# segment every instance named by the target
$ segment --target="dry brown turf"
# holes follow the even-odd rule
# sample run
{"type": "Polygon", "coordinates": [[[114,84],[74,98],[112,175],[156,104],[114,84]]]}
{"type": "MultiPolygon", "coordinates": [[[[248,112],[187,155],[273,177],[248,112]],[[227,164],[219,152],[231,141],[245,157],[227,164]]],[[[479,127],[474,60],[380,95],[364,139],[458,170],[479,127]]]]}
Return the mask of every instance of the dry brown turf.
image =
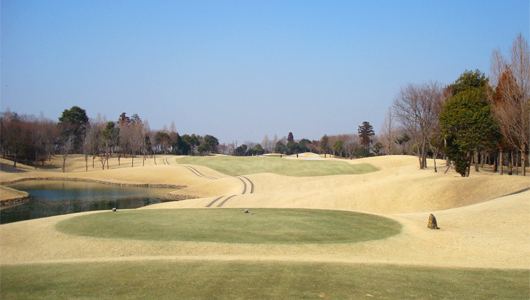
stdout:
{"type": "MultiPolygon", "coordinates": [[[[198,176],[187,168],[176,164],[174,157],[157,157],[157,166],[151,157],[142,167],[142,160],[137,158],[133,169],[130,159],[122,159],[122,165],[118,166],[117,158],[111,161],[111,170],[102,170],[99,161],[85,173],[85,160],[80,156],[73,156],[67,160],[67,172],[63,174],[59,168],[36,169],[21,165],[15,171],[8,160],[0,160],[2,167],[1,182],[33,177],[82,178],[112,182],[187,185],[186,189],[173,191],[199,197],[198,199],[152,205],[141,209],[176,209],[186,207],[204,207],[220,196],[237,195],[224,203],[223,207],[253,208],[258,207],[330,209],[358,211],[381,215],[399,221],[404,227],[402,233],[389,239],[355,244],[325,245],[245,245],[187,242],[167,242],[101,239],[68,235],[55,231],[55,223],[73,217],[67,215],[0,225],[1,265],[85,261],[148,260],[227,260],[250,261],[295,261],[377,263],[447,267],[530,269],[530,191],[508,195],[530,187],[530,177],[502,176],[483,171],[478,173],[472,172],[470,178],[462,178],[452,170],[443,175],[444,167],[434,174],[430,160],[428,170],[418,170],[416,157],[391,156],[354,160],[347,163],[371,163],[382,171],[361,175],[343,175],[320,177],[289,177],[272,174],[255,174],[246,176],[254,185],[253,193],[243,193],[243,181],[200,166],[192,166],[205,176],[198,176]],[[436,216],[440,230],[427,229],[428,217],[432,212],[436,216]],[[214,181],[206,176],[218,178],[214,181]]],[[[1,188],[1,199],[17,196],[17,192],[1,188]]],[[[317,155],[300,155],[299,159],[317,159],[317,155]]],[[[52,165],[61,165],[58,158],[52,165]]]]}

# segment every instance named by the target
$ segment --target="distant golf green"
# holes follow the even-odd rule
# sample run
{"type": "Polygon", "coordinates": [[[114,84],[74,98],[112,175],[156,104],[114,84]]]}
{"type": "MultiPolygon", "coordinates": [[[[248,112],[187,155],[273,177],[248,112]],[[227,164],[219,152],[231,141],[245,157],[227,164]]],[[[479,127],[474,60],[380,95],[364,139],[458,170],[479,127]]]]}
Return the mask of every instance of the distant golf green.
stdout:
{"type": "Polygon", "coordinates": [[[99,213],[75,217],[58,223],[56,227],[59,231],[70,234],[102,238],[167,241],[217,242],[222,243],[267,244],[306,244],[351,243],[388,238],[397,234],[401,231],[401,224],[393,220],[378,216],[353,212],[324,210],[292,209],[252,209],[250,213],[244,213],[243,209],[176,209],[172,210],[141,210],[99,213]]]}
{"type": "Polygon", "coordinates": [[[306,176],[321,176],[351,174],[361,174],[378,171],[379,169],[370,164],[365,163],[353,165],[343,161],[281,159],[279,156],[263,157],[246,157],[224,156],[205,156],[203,157],[195,156],[176,158],[177,163],[182,164],[189,164],[205,166],[227,175],[234,176],[263,173],[273,173],[281,175],[305,177],[306,176]]]}

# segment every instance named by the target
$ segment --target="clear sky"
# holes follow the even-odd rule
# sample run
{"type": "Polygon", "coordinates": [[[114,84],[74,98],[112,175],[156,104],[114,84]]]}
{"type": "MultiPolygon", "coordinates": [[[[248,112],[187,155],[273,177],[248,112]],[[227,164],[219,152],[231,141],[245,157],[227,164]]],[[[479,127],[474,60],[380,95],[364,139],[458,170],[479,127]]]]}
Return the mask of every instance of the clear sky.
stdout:
{"type": "Polygon", "coordinates": [[[9,110],[22,114],[34,114],[57,120],[64,110],[76,105],[85,109],[89,117],[94,118],[99,113],[115,121],[122,112],[148,120],[152,129],[160,129],[174,121],[177,131],[182,134],[214,135],[223,143],[252,141],[260,143],[265,135],[282,137],[293,131],[295,139],[319,139],[324,135],[355,133],[363,121],[369,121],[378,133],[387,110],[400,87],[406,84],[434,81],[449,85],[464,71],[478,69],[488,74],[492,50],[499,47],[506,52],[518,33],[529,39],[529,1],[246,1],[195,1],[1,0],[1,111],[9,110]]]}

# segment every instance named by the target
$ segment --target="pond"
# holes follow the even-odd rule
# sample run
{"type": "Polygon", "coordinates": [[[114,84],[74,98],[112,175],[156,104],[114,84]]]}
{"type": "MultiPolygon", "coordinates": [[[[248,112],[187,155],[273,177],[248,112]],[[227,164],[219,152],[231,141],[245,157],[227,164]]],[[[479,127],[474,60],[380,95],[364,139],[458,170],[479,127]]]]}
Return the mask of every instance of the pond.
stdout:
{"type": "Polygon", "coordinates": [[[0,224],[59,215],[86,211],[118,209],[129,209],[136,208],[165,201],[165,195],[175,188],[130,187],[87,182],[65,181],[26,181],[8,185],[8,187],[27,192],[33,197],[30,200],[22,204],[4,208],[0,212],[0,224]]]}

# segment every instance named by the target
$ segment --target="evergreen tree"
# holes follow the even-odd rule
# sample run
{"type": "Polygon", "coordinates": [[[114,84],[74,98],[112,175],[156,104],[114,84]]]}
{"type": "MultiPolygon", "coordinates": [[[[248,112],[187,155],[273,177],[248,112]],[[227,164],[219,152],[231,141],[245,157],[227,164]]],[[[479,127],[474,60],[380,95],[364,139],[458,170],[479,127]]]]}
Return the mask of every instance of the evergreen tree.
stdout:
{"type": "Polygon", "coordinates": [[[365,121],[365,123],[364,121],[360,127],[359,125],[358,134],[361,140],[361,145],[367,150],[369,150],[371,145],[372,141],[371,137],[375,135],[372,125],[371,126],[369,122],[365,121]]]}
{"type": "Polygon", "coordinates": [[[324,135],[321,140],[320,146],[321,152],[322,152],[326,155],[328,153],[329,149],[329,139],[327,135],[324,135]]]}
{"type": "Polygon", "coordinates": [[[480,150],[489,147],[498,142],[501,137],[498,124],[494,121],[490,105],[488,101],[484,100],[483,90],[478,88],[465,89],[449,99],[444,105],[440,118],[440,122],[442,129],[442,133],[447,143],[445,150],[448,156],[456,165],[456,170],[462,177],[469,176],[469,169],[471,156],[471,152],[480,150]]]}
{"type": "Polygon", "coordinates": [[[292,132],[289,132],[287,140],[287,142],[294,142],[294,137],[292,132]]]}
{"type": "Polygon", "coordinates": [[[89,120],[85,110],[77,106],[74,106],[68,110],[65,109],[59,119],[59,125],[61,128],[63,137],[73,135],[73,144],[71,148],[75,151],[81,146],[89,120]]]}

